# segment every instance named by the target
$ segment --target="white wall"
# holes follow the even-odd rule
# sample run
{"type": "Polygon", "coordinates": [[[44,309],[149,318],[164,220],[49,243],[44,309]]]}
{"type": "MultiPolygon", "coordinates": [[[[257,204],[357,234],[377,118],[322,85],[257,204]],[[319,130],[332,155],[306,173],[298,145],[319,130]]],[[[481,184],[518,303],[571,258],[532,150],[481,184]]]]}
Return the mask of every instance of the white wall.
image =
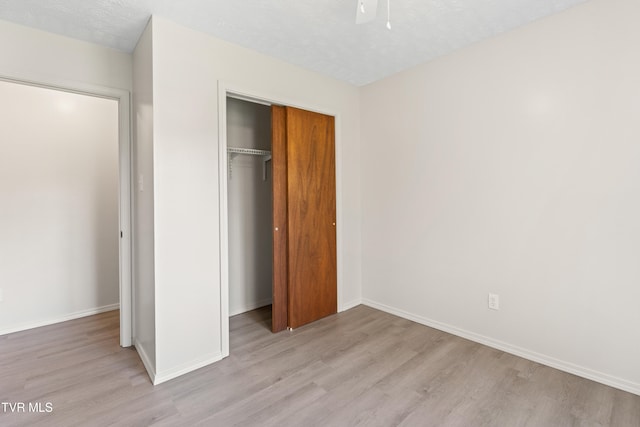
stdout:
{"type": "Polygon", "coordinates": [[[138,42],[133,54],[133,78],[134,84],[132,113],[134,126],[133,192],[134,207],[133,218],[134,226],[133,267],[134,343],[151,376],[155,376],[156,353],[155,344],[155,321],[154,206],[153,151],[153,63],[152,40],[152,24],[150,21],[138,42]]]}
{"type": "MultiPolygon", "coordinates": [[[[271,304],[272,300],[273,252],[272,228],[273,224],[272,205],[272,185],[271,162],[266,163],[267,177],[263,181],[264,158],[260,156],[240,155],[232,156],[232,170],[228,180],[229,284],[229,315],[233,315],[271,304]]],[[[227,142],[229,147],[271,150],[271,107],[264,105],[231,98],[227,99],[227,142]]]]}
{"type": "Polygon", "coordinates": [[[118,197],[118,101],[0,81],[0,197],[0,286],[4,301],[0,302],[0,333],[24,329],[106,309],[117,309],[119,300],[118,197]]]}
{"type": "Polygon", "coordinates": [[[55,81],[62,85],[66,82],[71,82],[75,86],[80,83],[130,90],[132,86],[131,65],[131,55],[111,49],[54,34],[25,27],[4,21],[0,21],[0,76],[32,80],[55,81]]]}
{"type": "Polygon", "coordinates": [[[363,88],[362,93],[363,153],[363,297],[371,304],[640,394],[640,309],[640,166],[640,49],[639,3],[635,0],[593,0],[582,5],[363,88]],[[487,293],[500,293],[501,311],[487,310],[487,293]]]}
{"type": "Polygon", "coordinates": [[[338,181],[339,228],[339,279],[342,284],[340,298],[343,305],[356,303],[360,296],[360,282],[359,99],[356,88],[174,24],[161,18],[153,17],[154,88],[154,147],[156,330],[157,381],[161,381],[221,358],[221,329],[218,152],[218,80],[246,88],[255,94],[292,103],[325,108],[336,112],[340,118],[338,181]]]}

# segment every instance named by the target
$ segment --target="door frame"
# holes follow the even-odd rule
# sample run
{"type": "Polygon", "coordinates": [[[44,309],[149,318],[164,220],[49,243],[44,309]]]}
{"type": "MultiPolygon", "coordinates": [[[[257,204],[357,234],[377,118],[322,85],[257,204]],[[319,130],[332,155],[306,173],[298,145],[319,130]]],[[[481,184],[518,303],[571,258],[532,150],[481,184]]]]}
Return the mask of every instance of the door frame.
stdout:
{"type": "Polygon", "coordinates": [[[63,80],[47,78],[43,76],[12,76],[1,73],[0,80],[13,83],[114,100],[118,103],[118,139],[119,161],[119,232],[121,236],[119,240],[119,296],[120,318],[120,346],[125,347],[132,346],[133,336],[132,269],[132,231],[131,212],[132,208],[131,173],[132,162],[131,125],[131,101],[130,92],[126,90],[63,80]]]}
{"type": "Polygon", "coordinates": [[[271,94],[266,94],[262,91],[218,80],[218,120],[219,146],[218,158],[219,180],[219,226],[220,248],[219,264],[220,272],[220,332],[222,357],[228,357],[230,352],[229,345],[229,251],[228,228],[228,205],[227,118],[227,98],[229,97],[265,105],[276,105],[293,107],[332,116],[335,120],[335,162],[336,196],[336,248],[337,270],[337,312],[343,311],[342,306],[341,292],[343,285],[341,256],[342,252],[342,171],[342,165],[341,116],[336,111],[295,99],[291,99],[271,94]]]}

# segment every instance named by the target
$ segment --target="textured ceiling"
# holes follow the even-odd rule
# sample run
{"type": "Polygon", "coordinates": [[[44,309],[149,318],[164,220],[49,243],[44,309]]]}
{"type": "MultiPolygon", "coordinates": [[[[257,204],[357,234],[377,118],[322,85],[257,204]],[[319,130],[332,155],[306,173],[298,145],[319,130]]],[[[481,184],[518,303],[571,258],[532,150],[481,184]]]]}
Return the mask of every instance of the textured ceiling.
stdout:
{"type": "Polygon", "coordinates": [[[152,13],[180,24],[359,86],[369,83],[478,41],[561,11],[587,0],[390,0],[392,31],[386,28],[386,0],[380,0],[377,19],[362,25],[355,25],[357,0],[45,0],[0,0],[0,19],[131,52],[152,13]]]}

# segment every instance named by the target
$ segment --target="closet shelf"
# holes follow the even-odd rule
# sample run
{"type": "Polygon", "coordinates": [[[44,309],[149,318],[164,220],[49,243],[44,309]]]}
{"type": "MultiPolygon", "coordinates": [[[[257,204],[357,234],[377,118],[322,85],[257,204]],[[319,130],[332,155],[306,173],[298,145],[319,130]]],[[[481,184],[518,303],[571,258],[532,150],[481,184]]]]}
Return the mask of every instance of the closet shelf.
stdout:
{"type": "Polygon", "coordinates": [[[246,148],[228,147],[227,151],[229,152],[227,153],[237,154],[241,154],[261,156],[271,157],[271,153],[270,151],[254,149],[246,148]]]}
{"type": "Polygon", "coordinates": [[[247,155],[258,156],[263,157],[263,181],[266,181],[267,162],[271,159],[271,152],[266,150],[262,150],[246,148],[229,147],[227,148],[228,156],[228,164],[229,178],[233,177],[232,176],[232,162],[234,157],[238,155],[247,155]]]}

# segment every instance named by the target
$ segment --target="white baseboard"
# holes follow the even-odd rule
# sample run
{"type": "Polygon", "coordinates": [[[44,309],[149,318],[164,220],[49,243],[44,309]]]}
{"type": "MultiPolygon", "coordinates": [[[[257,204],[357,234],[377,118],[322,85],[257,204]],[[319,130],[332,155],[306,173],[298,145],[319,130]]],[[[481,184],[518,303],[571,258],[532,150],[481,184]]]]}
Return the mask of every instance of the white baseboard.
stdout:
{"type": "Polygon", "coordinates": [[[373,308],[458,336],[532,361],[566,372],[638,395],[640,395],[640,384],[577,365],[504,342],[472,332],[417,315],[367,299],[363,298],[362,303],[373,308]]]}
{"type": "Polygon", "coordinates": [[[154,385],[157,385],[206,366],[221,360],[223,358],[221,353],[214,353],[168,370],[154,374],[152,381],[154,385]]]}
{"type": "Polygon", "coordinates": [[[0,336],[31,329],[50,325],[76,319],[110,311],[118,310],[121,304],[117,303],[89,309],[58,316],[51,318],[23,324],[0,330],[0,336]]]}
{"type": "Polygon", "coordinates": [[[342,303],[340,308],[339,311],[340,312],[346,311],[357,306],[362,304],[362,300],[360,299],[356,299],[358,300],[349,301],[351,302],[342,303]]]}
{"type": "Polygon", "coordinates": [[[261,300],[252,302],[243,305],[243,306],[231,308],[230,306],[229,316],[233,316],[263,307],[272,304],[272,298],[269,298],[261,300]]]}
{"type": "Polygon", "coordinates": [[[143,346],[138,340],[134,340],[134,346],[147,372],[152,384],[155,384],[155,380],[156,376],[155,368],[151,362],[151,361],[143,346]]]}

